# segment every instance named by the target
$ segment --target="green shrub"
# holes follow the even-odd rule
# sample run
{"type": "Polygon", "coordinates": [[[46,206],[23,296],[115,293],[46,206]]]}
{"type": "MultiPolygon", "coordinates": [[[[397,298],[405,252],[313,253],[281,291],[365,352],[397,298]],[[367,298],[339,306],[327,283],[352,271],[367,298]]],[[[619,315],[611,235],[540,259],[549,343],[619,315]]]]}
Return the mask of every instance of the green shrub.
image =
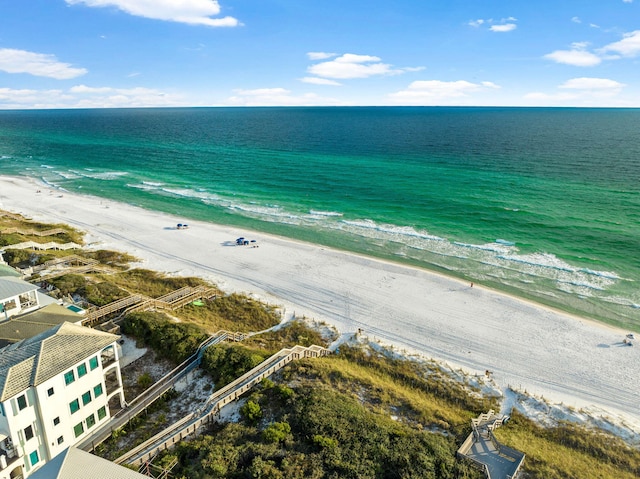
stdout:
{"type": "Polygon", "coordinates": [[[127,315],[122,322],[121,327],[123,333],[130,335],[143,342],[143,344],[152,348],[161,356],[176,363],[180,363],[196,352],[198,347],[208,336],[202,329],[193,324],[179,323],[172,322],[168,317],[161,313],[147,312],[139,312],[127,315]]]}
{"type": "Polygon", "coordinates": [[[129,296],[129,294],[110,282],[104,282],[100,283],[84,285],[86,286],[79,288],[76,292],[85,298],[88,302],[97,306],[103,306],[117,300],[129,296]]]}
{"type": "Polygon", "coordinates": [[[262,411],[260,405],[252,400],[248,400],[240,409],[240,413],[245,421],[246,421],[250,424],[254,424],[258,422],[262,417],[262,411]]]}
{"type": "Polygon", "coordinates": [[[142,387],[143,389],[147,389],[153,382],[153,380],[151,376],[148,372],[145,372],[138,377],[137,382],[138,386],[142,387]]]}
{"type": "Polygon", "coordinates": [[[87,280],[82,275],[74,274],[67,274],[62,276],[48,280],[48,282],[60,290],[61,294],[66,295],[77,293],[79,291],[87,285],[87,280]]]}
{"type": "Polygon", "coordinates": [[[290,425],[286,422],[276,422],[269,424],[262,432],[262,437],[265,442],[270,443],[277,443],[284,442],[289,434],[291,433],[291,429],[290,425]]]}
{"type": "MultiPolygon", "coordinates": [[[[29,267],[30,263],[32,252],[28,250],[15,250],[9,249],[5,251],[3,256],[5,260],[10,266],[15,267],[29,267]]],[[[0,244],[1,247],[5,245],[0,244]]]]}
{"type": "Polygon", "coordinates": [[[207,348],[203,355],[201,366],[212,378],[216,386],[217,390],[236,379],[262,362],[265,358],[261,355],[238,344],[220,344],[207,348]]]}

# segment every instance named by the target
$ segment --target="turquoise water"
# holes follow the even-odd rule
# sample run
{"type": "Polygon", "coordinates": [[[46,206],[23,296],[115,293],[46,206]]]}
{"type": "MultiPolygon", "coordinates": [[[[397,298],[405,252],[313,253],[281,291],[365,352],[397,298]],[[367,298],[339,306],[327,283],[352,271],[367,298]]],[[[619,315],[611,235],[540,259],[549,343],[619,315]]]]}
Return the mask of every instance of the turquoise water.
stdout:
{"type": "Polygon", "coordinates": [[[640,331],[640,109],[426,108],[211,108],[104,110],[0,111],[0,166],[3,174],[24,175],[44,180],[50,187],[105,197],[189,218],[245,227],[436,270],[583,315],[640,331]]]}

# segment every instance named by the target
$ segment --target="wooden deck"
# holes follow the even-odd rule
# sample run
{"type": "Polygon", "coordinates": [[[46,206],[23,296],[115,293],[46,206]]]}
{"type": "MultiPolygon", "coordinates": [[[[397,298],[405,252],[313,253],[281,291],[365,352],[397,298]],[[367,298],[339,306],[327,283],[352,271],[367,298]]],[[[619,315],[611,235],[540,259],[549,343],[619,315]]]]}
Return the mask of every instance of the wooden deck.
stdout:
{"type": "Polygon", "coordinates": [[[481,414],[478,418],[472,419],[472,431],[456,453],[459,458],[465,458],[484,472],[486,479],[514,479],[517,475],[525,457],[523,453],[503,445],[495,438],[492,431],[506,422],[504,417],[496,415],[492,409],[487,414],[481,414]]]}

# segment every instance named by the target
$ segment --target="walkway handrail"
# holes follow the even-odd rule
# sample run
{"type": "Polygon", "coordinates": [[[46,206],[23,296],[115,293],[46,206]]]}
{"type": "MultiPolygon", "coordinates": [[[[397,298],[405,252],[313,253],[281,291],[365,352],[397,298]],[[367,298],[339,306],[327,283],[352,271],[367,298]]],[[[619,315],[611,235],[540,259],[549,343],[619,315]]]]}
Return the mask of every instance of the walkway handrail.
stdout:
{"type": "Polygon", "coordinates": [[[82,248],[82,246],[73,242],[63,243],[50,242],[46,243],[39,243],[32,241],[28,241],[15,244],[9,245],[4,246],[4,249],[34,249],[43,250],[54,249],[63,250],[74,249],[78,249],[82,248]]]}
{"type": "Polygon", "coordinates": [[[5,216],[13,219],[19,221],[30,221],[29,219],[21,215],[2,210],[0,210],[0,217],[4,217],[5,216]]]}
{"type": "Polygon", "coordinates": [[[222,330],[201,342],[197,351],[153,385],[131,401],[125,407],[112,416],[108,422],[74,446],[86,450],[90,450],[105,440],[111,435],[112,431],[121,427],[148,407],[185,375],[200,364],[203,352],[209,347],[226,340],[235,340],[239,337],[245,337],[240,333],[235,333],[222,330]]]}
{"type": "Polygon", "coordinates": [[[3,234],[9,234],[16,233],[21,235],[30,236],[37,236],[41,237],[54,235],[68,233],[68,231],[64,229],[60,228],[55,228],[47,230],[40,231],[32,229],[25,229],[14,227],[1,230],[0,233],[3,234]]]}
{"type": "Polygon", "coordinates": [[[107,315],[119,310],[146,300],[150,299],[145,296],[136,294],[112,302],[95,310],[87,312],[85,318],[82,322],[82,325],[90,324],[107,315]]]}
{"type": "MultiPolygon", "coordinates": [[[[148,389],[128,403],[128,406],[132,406],[145,399],[149,396],[153,396],[167,384],[171,382],[172,384],[185,374],[200,364],[203,351],[211,346],[227,340],[229,332],[221,330],[214,335],[201,342],[196,352],[171,371],[148,389]]],[[[165,390],[156,395],[161,395],[165,390]]]]}
{"type": "Polygon", "coordinates": [[[525,458],[524,454],[516,450],[503,445],[499,442],[492,431],[502,425],[504,417],[496,415],[491,409],[488,413],[482,414],[471,420],[472,426],[472,431],[465,440],[456,452],[456,456],[467,459],[474,465],[480,467],[483,471],[487,479],[492,479],[489,463],[493,465],[495,474],[495,461],[491,460],[492,456],[498,456],[509,459],[513,464],[510,468],[509,474],[505,471],[500,471],[500,476],[493,478],[494,479],[506,479],[509,477],[515,477],[525,458]],[[472,449],[477,442],[482,444],[482,453],[474,453],[472,449]],[[493,453],[491,447],[489,447],[489,442],[493,449],[493,453]]]}
{"type": "Polygon", "coordinates": [[[203,425],[211,420],[213,416],[217,415],[223,406],[235,400],[264,378],[269,376],[280,369],[293,360],[302,357],[314,357],[327,355],[331,352],[323,347],[315,345],[308,347],[297,346],[279,351],[263,362],[231,383],[210,396],[204,404],[200,412],[191,413],[177,422],[115,460],[116,463],[140,464],[154,455],[162,448],[166,448],[185,437],[198,431],[203,425]]]}

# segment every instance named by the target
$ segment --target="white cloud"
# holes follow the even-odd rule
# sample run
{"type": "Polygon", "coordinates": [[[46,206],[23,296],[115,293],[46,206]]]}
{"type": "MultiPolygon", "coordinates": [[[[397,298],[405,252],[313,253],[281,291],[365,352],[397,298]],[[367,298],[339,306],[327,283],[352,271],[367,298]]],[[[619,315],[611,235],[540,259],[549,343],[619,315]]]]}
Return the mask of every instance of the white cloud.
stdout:
{"type": "Polygon", "coordinates": [[[68,92],[75,93],[79,93],[83,94],[90,93],[103,93],[112,92],[116,90],[109,87],[89,87],[85,85],[78,85],[70,88],[68,92]]]}
{"type": "Polygon", "coordinates": [[[604,46],[591,52],[587,50],[589,42],[574,42],[571,46],[571,50],[557,50],[551,53],[544,55],[544,58],[560,63],[576,66],[594,66],[599,64],[604,60],[615,60],[625,57],[632,58],[640,55],[640,30],[638,30],[623,34],[623,39],[604,46]]]}
{"type": "Polygon", "coordinates": [[[337,54],[335,53],[319,52],[308,52],[307,54],[308,58],[315,61],[316,60],[322,60],[330,58],[337,56],[337,54]]]}
{"type": "Polygon", "coordinates": [[[308,67],[307,71],[312,74],[319,77],[335,79],[343,79],[366,78],[379,75],[387,75],[400,74],[404,70],[393,69],[391,65],[382,63],[380,58],[375,56],[351,54],[344,54],[333,60],[316,64],[308,67]]]}
{"type": "Polygon", "coordinates": [[[578,23],[578,24],[582,23],[581,19],[579,17],[575,16],[571,18],[571,21],[574,23],[578,23]]]}
{"type": "Polygon", "coordinates": [[[0,49],[0,71],[4,71],[8,73],[23,73],[62,80],[74,78],[86,74],[87,70],[83,68],[74,68],[69,64],[58,61],[54,55],[37,53],[22,50],[6,49],[0,49]]]}
{"type": "Polygon", "coordinates": [[[469,20],[468,25],[476,28],[486,24],[489,30],[495,32],[507,32],[515,30],[517,27],[517,18],[512,16],[500,19],[499,21],[495,21],[492,18],[488,19],[483,19],[469,20]]]}
{"type": "Polygon", "coordinates": [[[324,85],[339,86],[342,84],[340,83],[330,79],[315,77],[305,77],[300,79],[300,81],[311,84],[324,85]]]}
{"type": "Polygon", "coordinates": [[[61,90],[40,90],[22,89],[0,88],[0,107],[5,108],[22,108],[26,106],[38,108],[32,105],[42,101],[46,98],[59,98],[62,94],[61,90]]]}
{"type": "Polygon", "coordinates": [[[625,33],[622,40],[607,45],[601,49],[604,52],[611,52],[626,57],[634,57],[640,55],[640,30],[636,30],[636,31],[625,33]]]}
{"type": "Polygon", "coordinates": [[[218,0],[66,0],[67,4],[72,5],[83,4],[89,7],[114,7],[131,15],[160,20],[177,22],[195,25],[203,25],[213,27],[234,27],[239,25],[238,20],[229,16],[221,18],[210,18],[220,14],[221,10],[218,0]]]}
{"type": "Polygon", "coordinates": [[[505,24],[497,25],[492,25],[490,28],[491,31],[496,32],[508,32],[516,29],[517,25],[513,23],[509,23],[505,24]]]}
{"type": "Polygon", "coordinates": [[[615,99],[626,85],[611,79],[599,78],[580,77],[568,80],[557,87],[559,91],[550,93],[540,92],[532,92],[525,95],[524,99],[529,100],[536,104],[563,106],[609,106],[613,105],[626,106],[630,106],[629,104],[625,104],[623,100],[615,99]]]}
{"type": "Polygon", "coordinates": [[[632,0],[623,0],[623,3],[631,3],[634,1],[632,0]]]}
{"type": "Polygon", "coordinates": [[[602,60],[599,56],[585,50],[579,48],[575,48],[571,50],[557,50],[551,53],[544,55],[544,58],[560,63],[576,66],[594,66],[600,64],[602,60]]]}
{"type": "Polygon", "coordinates": [[[333,98],[324,98],[312,93],[297,95],[292,94],[292,92],[283,88],[260,88],[262,89],[245,90],[239,89],[234,91],[234,96],[228,98],[225,104],[233,106],[302,106],[345,105],[347,104],[333,98]]]}
{"type": "Polygon", "coordinates": [[[601,78],[579,77],[581,78],[573,78],[558,86],[558,88],[584,90],[619,90],[625,86],[625,85],[614,80],[601,78]]]}
{"type": "Polygon", "coordinates": [[[132,88],[92,87],[84,85],[77,85],[65,90],[35,90],[0,88],[0,109],[63,108],[98,108],[178,106],[185,104],[184,98],[180,95],[149,88],[140,87],[132,88]]]}
{"type": "Polygon", "coordinates": [[[422,81],[414,81],[405,89],[389,95],[393,103],[405,105],[431,105],[454,104],[460,104],[464,103],[464,99],[470,97],[471,94],[499,88],[501,87],[492,82],[488,82],[474,83],[463,80],[455,81],[426,80],[422,81]]]}

